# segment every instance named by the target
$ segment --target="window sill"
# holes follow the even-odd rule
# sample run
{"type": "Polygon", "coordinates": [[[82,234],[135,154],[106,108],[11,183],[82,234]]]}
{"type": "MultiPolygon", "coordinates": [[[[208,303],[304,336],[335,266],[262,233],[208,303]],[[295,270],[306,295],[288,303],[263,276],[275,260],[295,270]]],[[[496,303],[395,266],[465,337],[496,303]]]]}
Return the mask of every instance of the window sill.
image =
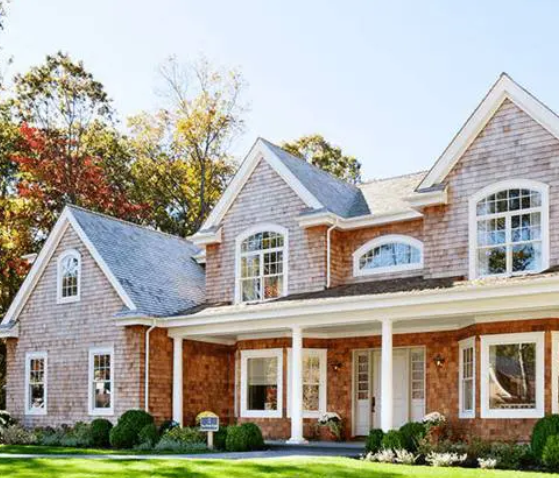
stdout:
{"type": "Polygon", "coordinates": [[[242,410],[240,417],[243,418],[283,418],[281,410],[272,411],[242,410]]]}
{"type": "Polygon", "coordinates": [[[45,416],[47,415],[47,411],[45,410],[26,410],[25,413],[26,416],[45,416]]]}
{"type": "Polygon", "coordinates": [[[459,412],[459,419],[475,419],[475,412],[471,411],[469,412],[459,412]]]}
{"type": "Polygon", "coordinates": [[[536,409],[526,410],[492,410],[482,409],[481,414],[481,419],[536,419],[544,417],[545,414],[543,410],[536,409]]]}
{"type": "Polygon", "coordinates": [[[102,409],[94,410],[96,409],[92,410],[89,410],[89,414],[90,416],[94,416],[109,417],[114,416],[114,410],[112,409],[102,409]]]}
{"type": "Polygon", "coordinates": [[[81,300],[80,296],[76,296],[74,297],[64,298],[58,297],[57,300],[57,304],[61,305],[64,304],[75,303],[80,301],[81,300]]]}

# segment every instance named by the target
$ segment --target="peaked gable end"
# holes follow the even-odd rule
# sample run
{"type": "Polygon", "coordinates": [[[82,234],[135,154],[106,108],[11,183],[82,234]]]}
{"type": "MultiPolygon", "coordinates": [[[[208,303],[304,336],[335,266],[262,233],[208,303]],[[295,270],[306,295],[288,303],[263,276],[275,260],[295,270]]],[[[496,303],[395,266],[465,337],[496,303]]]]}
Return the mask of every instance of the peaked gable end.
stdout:
{"type": "Polygon", "coordinates": [[[507,101],[515,105],[556,138],[559,138],[559,117],[545,105],[514,81],[507,75],[503,73],[445,150],[417,188],[418,191],[427,190],[442,183],[466,151],[496,114],[507,101]]]}

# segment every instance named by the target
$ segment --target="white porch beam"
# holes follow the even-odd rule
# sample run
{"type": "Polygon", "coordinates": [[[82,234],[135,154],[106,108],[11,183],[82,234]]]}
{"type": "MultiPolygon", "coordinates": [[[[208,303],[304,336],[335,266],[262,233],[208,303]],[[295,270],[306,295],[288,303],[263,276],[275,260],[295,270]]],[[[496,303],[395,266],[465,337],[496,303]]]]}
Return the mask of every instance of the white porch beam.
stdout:
{"type": "Polygon", "coordinates": [[[292,327],[292,352],[291,356],[292,360],[291,367],[291,419],[291,436],[289,443],[301,444],[306,442],[303,436],[303,415],[302,410],[303,406],[302,399],[303,395],[302,376],[303,344],[302,328],[298,327],[292,327]]]}
{"type": "Polygon", "coordinates": [[[183,337],[173,337],[173,345],[173,399],[172,403],[173,411],[173,420],[182,426],[183,426],[183,337]]]}
{"type": "Polygon", "coordinates": [[[393,324],[391,320],[385,319],[382,322],[382,338],[381,361],[381,429],[386,432],[393,428],[393,324]]]}

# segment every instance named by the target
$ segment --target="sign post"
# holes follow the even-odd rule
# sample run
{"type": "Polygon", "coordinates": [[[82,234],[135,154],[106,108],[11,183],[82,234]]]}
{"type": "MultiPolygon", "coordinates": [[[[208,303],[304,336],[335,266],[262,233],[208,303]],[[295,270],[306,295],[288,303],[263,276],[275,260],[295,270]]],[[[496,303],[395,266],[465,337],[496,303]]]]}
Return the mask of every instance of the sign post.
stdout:
{"type": "Polygon", "coordinates": [[[203,416],[199,416],[200,430],[202,432],[207,432],[207,443],[208,449],[213,450],[214,446],[213,439],[213,433],[219,431],[219,417],[212,413],[212,414],[205,412],[203,416]]]}

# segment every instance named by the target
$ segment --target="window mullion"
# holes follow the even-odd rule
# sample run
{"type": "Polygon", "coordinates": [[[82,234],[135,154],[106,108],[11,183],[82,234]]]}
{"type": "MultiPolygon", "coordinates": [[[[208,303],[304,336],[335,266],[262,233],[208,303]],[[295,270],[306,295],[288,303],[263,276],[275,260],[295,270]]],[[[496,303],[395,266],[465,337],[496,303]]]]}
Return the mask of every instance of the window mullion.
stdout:
{"type": "Polygon", "coordinates": [[[511,219],[511,214],[507,214],[505,217],[506,252],[506,269],[508,274],[512,273],[512,242],[511,219]]]}

